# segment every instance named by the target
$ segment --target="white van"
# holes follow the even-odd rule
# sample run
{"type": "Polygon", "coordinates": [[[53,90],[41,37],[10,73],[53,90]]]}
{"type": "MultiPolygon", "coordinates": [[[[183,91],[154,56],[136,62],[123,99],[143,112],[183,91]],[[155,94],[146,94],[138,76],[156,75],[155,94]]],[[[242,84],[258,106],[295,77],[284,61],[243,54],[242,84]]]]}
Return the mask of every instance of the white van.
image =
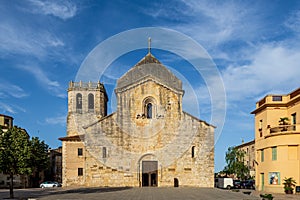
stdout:
{"type": "Polygon", "coordinates": [[[233,179],[231,178],[218,178],[217,187],[220,188],[224,188],[229,189],[233,188],[233,179]]]}

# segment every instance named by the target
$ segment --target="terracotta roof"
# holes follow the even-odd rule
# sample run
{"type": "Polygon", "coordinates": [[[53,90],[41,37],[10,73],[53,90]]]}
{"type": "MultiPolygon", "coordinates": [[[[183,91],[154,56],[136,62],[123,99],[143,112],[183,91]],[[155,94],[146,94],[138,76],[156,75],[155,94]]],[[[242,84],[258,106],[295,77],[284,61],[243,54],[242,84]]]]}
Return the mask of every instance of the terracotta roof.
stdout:
{"type": "Polygon", "coordinates": [[[81,138],[85,137],[83,135],[79,136],[80,135],[73,135],[75,136],[70,136],[58,138],[59,140],[64,141],[81,141],[82,139],[81,138]]]}

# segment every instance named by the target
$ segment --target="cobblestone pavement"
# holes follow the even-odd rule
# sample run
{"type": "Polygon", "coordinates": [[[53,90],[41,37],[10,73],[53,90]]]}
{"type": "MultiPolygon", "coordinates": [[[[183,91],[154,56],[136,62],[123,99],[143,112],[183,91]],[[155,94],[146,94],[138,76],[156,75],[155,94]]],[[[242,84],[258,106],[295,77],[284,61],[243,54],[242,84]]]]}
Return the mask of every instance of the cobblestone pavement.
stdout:
{"type": "MultiPolygon", "coordinates": [[[[257,191],[246,190],[251,192],[250,196],[249,194],[244,194],[245,190],[241,190],[237,192],[212,188],[158,188],[150,187],[148,188],[50,188],[42,189],[38,188],[30,189],[16,189],[14,193],[17,200],[18,199],[26,199],[30,200],[39,199],[59,200],[84,199],[96,199],[115,200],[113,199],[122,200],[193,200],[212,200],[219,199],[238,200],[242,200],[261,199],[257,191]]],[[[293,195],[275,194],[274,200],[285,199],[300,199],[300,195],[293,195]]],[[[0,198],[4,199],[9,197],[9,190],[0,190],[0,198]]]]}

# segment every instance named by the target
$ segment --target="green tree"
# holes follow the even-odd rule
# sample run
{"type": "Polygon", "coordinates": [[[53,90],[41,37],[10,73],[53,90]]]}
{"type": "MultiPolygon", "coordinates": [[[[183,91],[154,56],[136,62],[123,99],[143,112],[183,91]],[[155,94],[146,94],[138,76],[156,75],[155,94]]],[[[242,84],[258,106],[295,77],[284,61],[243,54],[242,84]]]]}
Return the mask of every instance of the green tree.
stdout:
{"type": "Polygon", "coordinates": [[[14,198],[13,189],[13,175],[31,175],[35,178],[37,174],[37,183],[39,179],[38,173],[46,169],[49,163],[48,154],[48,145],[41,141],[36,137],[34,137],[30,140],[28,133],[23,129],[15,126],[8,129],[7,132],[3,132],[0,128],[0,171],[10,176],[10,198],[14,198]]]}
{"type": "Polygon", "coordinates": [[[49,147],[44,141],[40,141],[38,137],[32,137],[32,138],[30,142],[31,147],[30,150],[31,151],[30,164],[32,172],[32,182],[34,187],[38,187],[39,181],[40,181],[39,172],[46,170],[49,166],[49,162],[48,151],[49,147]]]}
{"type": "Polygon", "coordinates": [[[0,171],[10,176],[10,198],[14,198],[13,189],[13,176],[16,175],[28,174],[32,172],[31,168],[29,164],[31,154],[30,149],[30,143],[29,136],[25,130],[15,126],[11,128],[4,132],[0,129],[0,171]]]}
{"type": "Polygon", "coordinates": [[[245,151],[240,150],[233,147],[229,147],[227,152],[226,153],[225,159],[227,164],[224,169],[223,172],[227,174],[236,174],[237,177],[243,180],[249,177],[249,169],[244,163],[245,151]]]}

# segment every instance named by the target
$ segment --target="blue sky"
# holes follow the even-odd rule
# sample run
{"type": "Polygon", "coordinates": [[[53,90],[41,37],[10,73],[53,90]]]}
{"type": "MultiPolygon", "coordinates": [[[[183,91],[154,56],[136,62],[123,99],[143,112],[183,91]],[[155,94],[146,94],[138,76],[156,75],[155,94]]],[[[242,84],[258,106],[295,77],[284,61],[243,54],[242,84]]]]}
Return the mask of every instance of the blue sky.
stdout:
{"type": "MultiPolygon", "coordinates": [[[[217,140],[215,148],[215,170],[219,171],[225,166],[224,155],[228,147],[240,144],[242,139],[246,142],[254,139],[253,117],[250,113],[255,107],[255,102],[268,93],[287,93],[299,87],[300,61],[300,1],[281,1],[268,0],[260,1],[187,1],[183,0],[173,1],[95,1],[91,0],[81,1],[42,1],[38,0],[8,1],[1,0],[0,8],[0,113],[13,116],[15,125],[25,128],[31,136],[38,136],[53,148],[60,146],[58,138],[66,135],[67,89],[69,81],[74,79],[82,63],[89,52],[100,43],[111,36],[130,29],[145,27],[163,27],[176,30],[192,38],[204,47],[215,63],[223,80],[227,98],[227,111],[225,123],[221,135],[217,140]]],[[[210,99],[203,81],[193,73],[176,66],[186,66],[190,64],[171,53],[153,49],[153,54],[167,66],[173,66],[172,71],[179,71],[178,76],[187,79],[189,83],[193,85],[193,91],[202,94],[200,100],[200,118],[209,121],[210,117],[210,99]]],[[[116,60],[108,69],[102,80],[108,89],[110,100],[110,112],[114,110],[113,90],[115,82],[122,74],[137,62],[147,53],[147,49],[136,51],[125,55],[116,60]]],[[[190,93],[186,93],[184,97],[184,109],[193,114],[199,116],[189,104],[190,93]]]]}

